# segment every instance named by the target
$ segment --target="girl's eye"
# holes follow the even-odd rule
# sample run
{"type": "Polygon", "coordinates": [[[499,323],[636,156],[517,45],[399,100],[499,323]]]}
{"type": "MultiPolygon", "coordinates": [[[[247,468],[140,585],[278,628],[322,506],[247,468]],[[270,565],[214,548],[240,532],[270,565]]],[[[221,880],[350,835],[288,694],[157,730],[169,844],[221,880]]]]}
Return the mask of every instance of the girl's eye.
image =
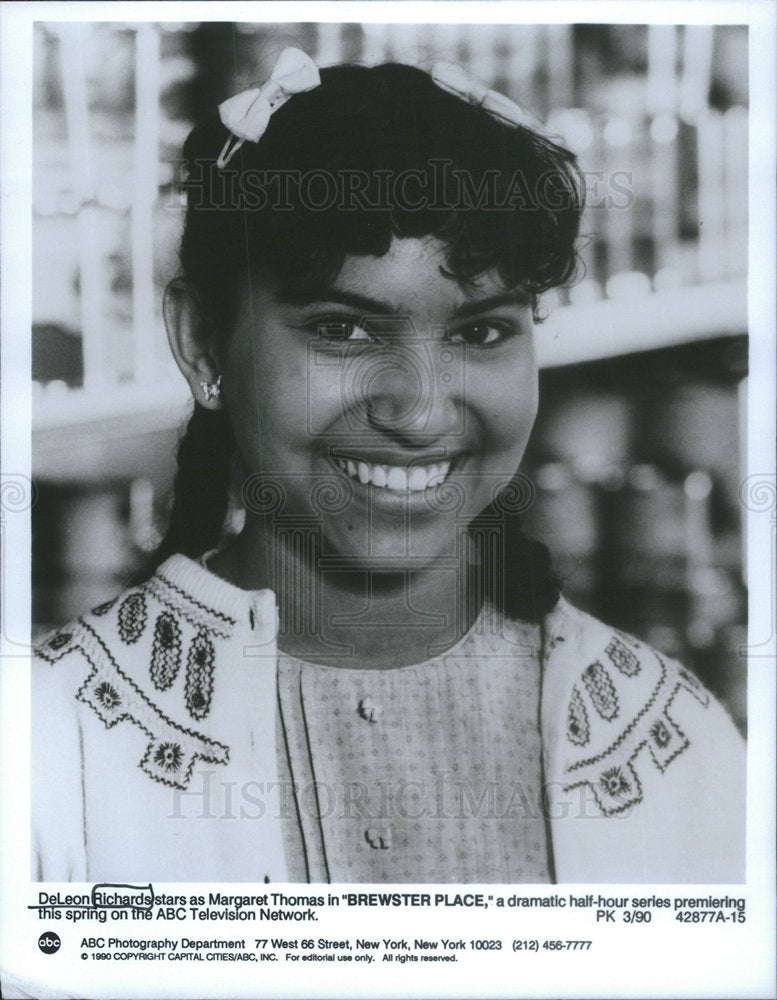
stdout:
{"type": "Polygon", "coordinates": [[[483,320],[467,324],[466,326],[460,327],[449,336],[452,341],[464,343],[471,346],[490,346],[505,340],[516,332],[510,324],[499,322],[483,320]]]}
{"type": "Polygon", "coordinates": [[[317,326],[318,333],[321,338],[333,341],[368,341],[373,339],[367,330],[360,326],[358,322],[345,320],[319,322],[317,326]]]}

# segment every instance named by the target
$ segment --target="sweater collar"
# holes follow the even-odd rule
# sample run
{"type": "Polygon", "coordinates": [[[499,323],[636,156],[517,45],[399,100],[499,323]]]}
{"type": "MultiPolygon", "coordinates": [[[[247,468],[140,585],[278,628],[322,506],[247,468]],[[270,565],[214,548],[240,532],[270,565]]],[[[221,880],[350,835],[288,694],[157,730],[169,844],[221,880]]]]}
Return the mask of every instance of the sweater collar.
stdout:
{"type": "Polygon", "coordinates": [[[269,589],[250,591],[244,590],[226,581],[190,558],[181,554],[174,554],[157,569],[156,574],[197,604],[204,605],[219,615],[241,625],[248,624],[254,625],[257,613],[262,617],[275,618],[276,602],[274,592],[269,589]]]}

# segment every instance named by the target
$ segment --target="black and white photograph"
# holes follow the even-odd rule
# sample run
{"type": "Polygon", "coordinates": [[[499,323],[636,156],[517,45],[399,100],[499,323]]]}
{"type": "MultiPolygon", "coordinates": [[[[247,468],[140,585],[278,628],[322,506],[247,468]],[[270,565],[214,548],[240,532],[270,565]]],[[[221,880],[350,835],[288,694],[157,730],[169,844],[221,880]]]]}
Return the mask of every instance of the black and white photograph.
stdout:
{"type": "MultiPolygon", "coordinates": [[[[348,995],[535,996],[513,954],[565,948],[530,925],[562,906],[578,962],[602,962],[607,934],[630,927],[632,948],[662,921],[670,953],[721,946],[723,970],[739,955],[761,955],[740,995],[761,996],[773,946],[753,936],[773,851],[773,820],[750,801],[773,802],[774,569],[775,565],[773,191],[774,122],[753,117],[756,3],[728,4],[718,21],[647,2],[603,21],[585,4],[547,21],[489,4],[468,5],[469,18],[445,4],[430,6],[328,4],[207,6],[172,3],[122,16],[88,4],[39,5],[28,26],[29,145],[4,142],[4,181],[27,177],[28,284],[3,238],[3,677],[25,671],[26,706],[18,719],[4,687],[4,747],[29,766],[12,839],[20,910],[41,931],[36,953],[70,949],[70,978],[56,979],[53,957],[40,978],[3,954],[3,996],[144,996],[138,983],[181,974],[178,996],[193,996],[176,951],[256,947],[277,979],[208,987],[210,996],[331,995],[332,979],[305,990],[296,963],[310,946],[308,973],[341,974],[339,947],[363,963],[348,995]],[[446,979],[395,978],[439,946],[446,979]],[[475,971],[487,951],[508,952],[515,973],[475,971]],[[384,925],[369,907],[421,907],[384,925]],[[321,920],[320,929],[261,922],[321,920]]],[[[626,996],[670,996],[658,970],[615,981],[626,996]]],[[[733,996],[731,980],[708,969],[696,995],[733,996]]],[[[576,992],[545,977],[547,995],[588,996],[601,979],[576,992]]],[[[555,955],[562,983],[574,964],[555,955]]]]}

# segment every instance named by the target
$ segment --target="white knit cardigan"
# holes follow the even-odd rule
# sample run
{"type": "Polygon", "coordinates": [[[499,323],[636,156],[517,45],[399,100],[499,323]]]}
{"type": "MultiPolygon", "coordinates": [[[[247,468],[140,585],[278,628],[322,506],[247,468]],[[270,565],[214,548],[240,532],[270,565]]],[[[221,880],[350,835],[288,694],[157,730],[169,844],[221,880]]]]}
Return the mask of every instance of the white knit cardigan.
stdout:
{"type": "MultiPolygon", "coordinates": [[[[278,804],[276,748],[276,605],[272,591],[246,592],[232,586],[179,554],[168,560],[150,581],[121,595],[48,638],[38,649],[33,672],[33,879],[48,881],[129,882],[210,881],[284,882],[286,871],[278,804]],[[244,788],[251,781],[259,804],[246,819],[235,807],[225,819],[223,790],[244,788]],[[217,683],[228,671],[229,683],[217,683]]],[[[540,723],[552,871],[556,882],[721,883],[744,881],[745,745],[726,712],[688,671],[641,643],[576,610],[562,599],[543,622],[543,667],[540,723]]]]}

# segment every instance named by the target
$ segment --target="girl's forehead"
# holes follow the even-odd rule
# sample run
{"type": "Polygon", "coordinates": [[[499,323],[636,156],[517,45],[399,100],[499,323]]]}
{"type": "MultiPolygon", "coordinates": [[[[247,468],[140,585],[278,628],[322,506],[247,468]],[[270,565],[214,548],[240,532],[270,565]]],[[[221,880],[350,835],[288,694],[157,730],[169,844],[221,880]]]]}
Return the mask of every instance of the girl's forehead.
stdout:
{"type": "Polygon", "coordinates": [[[347,255],[338,276],[330,283],[333,289],[362,294],[389,304],[397,311],[407,311],[413,307],[431,304],[448,305],[454,308],[468,301],[504,291],[505,287],[496,271],[490,272],[463,286],[446,268],[446,247],[441,241],[433,237],[418,238],[394,238],[386,254],[382,256],[347,255]]]}
{"type": "Polygon", "coordinates": [[[338,273],[322,284],[305,282],[303,274],[299,283],[283,284],[269,269],[261,269],[250,278],[242,289],[240,310],[243,315],[252,313],[256,307],[288,309],[329,303],[354,309],[370,316],[412,316],[420,321],[443,322],[464,310],[474,309],[481,303],[530,305],[530,295],[525,289],[506,285],[496,269],[465,283],[450,273],[446,266],[446,244],[434,237],[394,237],[385,255],[347,254],[338,273]]]}

